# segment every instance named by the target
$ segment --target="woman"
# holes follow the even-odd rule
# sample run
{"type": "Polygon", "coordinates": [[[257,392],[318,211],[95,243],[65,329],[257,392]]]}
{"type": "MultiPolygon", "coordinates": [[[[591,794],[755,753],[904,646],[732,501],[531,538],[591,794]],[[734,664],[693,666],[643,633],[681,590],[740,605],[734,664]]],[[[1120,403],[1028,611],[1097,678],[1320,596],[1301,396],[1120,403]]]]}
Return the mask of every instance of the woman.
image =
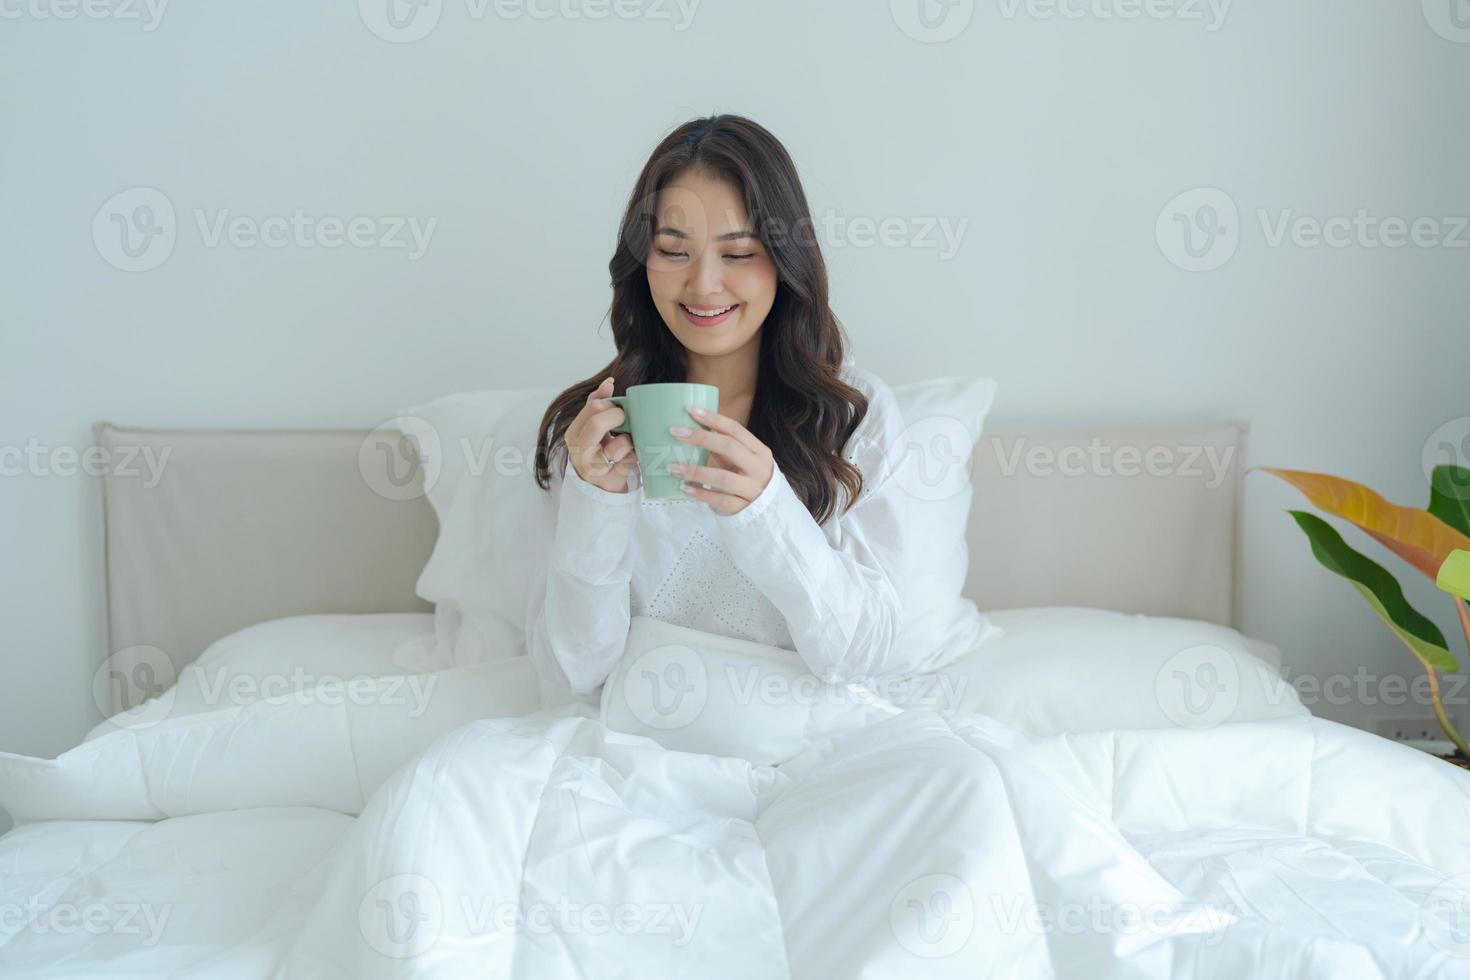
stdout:
{"type": "Polygon", "coordinates": [[[789,154],[768,130],[740,116],[722,115],[687,122],[662,141],[642,171],[622,221],[619,245],[610,263],[613,291],[611,322],[617,354],[608,366],[558,395],[542,417],[536,455],[536,480],[545,489],[561,478],[544,604],[532,618],[529,643],[543,682],[588,695],[605,680],[625,646],[631,616],[638,615],[794,650],[824,681],[841,682],[903,670],[896,642],[904,616],[901,587],[918,556],[904,553],[905,493],[889,476],[888,450],[898,445],[903,425],[889,386],[849,361],[842,329],[828,305],[827,275],[804,194],[789,154]],[[707,464],[682,470],[688,500],[645,500],[639,491],[638,460],[629,436],[610,434],[625,415],[608,397],[635,384],[670,381],[710,384],[721,391],[718,414],[695,414],[675,437],[710,451],[707,464]]]}

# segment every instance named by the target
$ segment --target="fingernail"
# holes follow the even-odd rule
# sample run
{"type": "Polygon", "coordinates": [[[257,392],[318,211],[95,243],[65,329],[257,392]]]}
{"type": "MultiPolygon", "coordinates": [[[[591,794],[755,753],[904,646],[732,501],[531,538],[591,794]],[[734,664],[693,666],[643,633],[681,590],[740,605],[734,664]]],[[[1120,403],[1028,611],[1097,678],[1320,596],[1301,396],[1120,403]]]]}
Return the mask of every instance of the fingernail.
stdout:
{"type": "Polygon", "coordinates": [[[673,426],[669,428],[673,435],[682,437],[689,435],[691,431],[689,428],[682,426],[673,426]]]}
{"type": "Polygon", "coordinates": [[[694,417],[701,418],[705,417],[707,411],[702,408],[694,406],[685,406],[694,417]]]}
{"type": "Polygon", "coordinates": [[[685,472],[685,466],[682,464],[676,463],[672,463],[667,466],[668,473],[677,474],[685,472]]]}
{"type": "Polygon", "coordinates": [[[683,483],[680,488],[685,494],[692,494],[696,491],[692,484],[688,483],[683,483]]]}

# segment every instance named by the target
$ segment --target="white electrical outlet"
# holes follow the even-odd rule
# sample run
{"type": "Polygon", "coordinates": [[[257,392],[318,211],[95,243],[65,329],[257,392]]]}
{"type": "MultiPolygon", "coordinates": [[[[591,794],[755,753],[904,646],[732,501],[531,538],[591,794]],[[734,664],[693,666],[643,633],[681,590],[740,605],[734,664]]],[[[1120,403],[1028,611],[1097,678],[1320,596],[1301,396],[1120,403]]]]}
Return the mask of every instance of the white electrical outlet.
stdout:
{"type": "Polygon", "coordinates": [[[1375,719],[1374,732],[1386,738],[1402,742],[1416,741],[1417,742],[1438,740],[1444,738],[1443,730],[1438,721],[1432,714],[1423,716],[1394,716],[1375,719]]]}

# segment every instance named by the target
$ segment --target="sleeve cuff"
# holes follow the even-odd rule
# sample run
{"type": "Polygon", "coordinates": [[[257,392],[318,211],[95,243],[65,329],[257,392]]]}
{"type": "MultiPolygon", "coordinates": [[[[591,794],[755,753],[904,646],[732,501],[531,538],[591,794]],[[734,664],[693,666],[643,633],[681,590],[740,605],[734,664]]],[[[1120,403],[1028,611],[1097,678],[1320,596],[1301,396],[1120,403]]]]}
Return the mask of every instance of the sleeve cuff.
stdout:
{"type": "Polygon", "coordinates": [[[770,508],[778,497],[789,497],[805,510],[784,476],[779,466],[773,463],[773,471],[770,479],[758,496],[739,512],[727,515],[716,512],[718,526],[732,530],[740,529],[759,519],[770,508]]]}
{"type": "Polygon", "coordinates": [[[576,491],[595,501],[611,506],[627,506],[635,502],[640,495],[636,492],[639,488],[637,481],[626,493],[617,493],[605,490],[582,479],[568,459],[565,464],[563,476],[565,483],[576,488],[576,491]]]}

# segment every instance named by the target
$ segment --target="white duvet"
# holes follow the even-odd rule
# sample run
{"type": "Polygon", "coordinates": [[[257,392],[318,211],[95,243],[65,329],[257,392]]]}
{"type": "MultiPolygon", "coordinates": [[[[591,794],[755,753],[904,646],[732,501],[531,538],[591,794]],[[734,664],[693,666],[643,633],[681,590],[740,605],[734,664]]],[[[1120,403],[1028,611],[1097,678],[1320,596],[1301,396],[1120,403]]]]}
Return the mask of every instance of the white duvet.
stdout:
{"type": "MultiPolygon", "coordinates": [[[[527,716],[460,723],[477,697],[501,710],[519,683],[511,661],[456,673],[461,707],[424,711],[413,728],[384,728],[384,713],[342,702],[184,713],[143,729],[99,735],[54,761],[0,757],[0,800],[23,823],[0,841],[0,976],[427,977],[1470,977],[1470,775],[1408,748],[1310,715],[1268,683],[1237,679],[1230,713],[1191,727],[1120,706],[1139,685],[1121,668],[1114,689],[1094,678],[1093,705],[1050,718],[1045,705],[987,688],[927,687],[939,697],[871,697],[781,686],[784,668],[729,649],[699,650],[697,686],[688,670],[658,675],[699,638],[649,634],[630,654],[598,706],[576,704],[527,716]],[[632,692],[644,677],[676,676],[703,697],[698,718],[675,725],[632,692]],[[740,691],[765,690],[754,713],[739,706],[740,691]],[[1136,727],[1103,727],[1107,704],[1136,727]]],[[[996,616],[1014,644],[1056,643],[1055,625],[996,616]]],[[[1004,647],[984,661],[992,675],[1006,668],[1004,647]]]]}

